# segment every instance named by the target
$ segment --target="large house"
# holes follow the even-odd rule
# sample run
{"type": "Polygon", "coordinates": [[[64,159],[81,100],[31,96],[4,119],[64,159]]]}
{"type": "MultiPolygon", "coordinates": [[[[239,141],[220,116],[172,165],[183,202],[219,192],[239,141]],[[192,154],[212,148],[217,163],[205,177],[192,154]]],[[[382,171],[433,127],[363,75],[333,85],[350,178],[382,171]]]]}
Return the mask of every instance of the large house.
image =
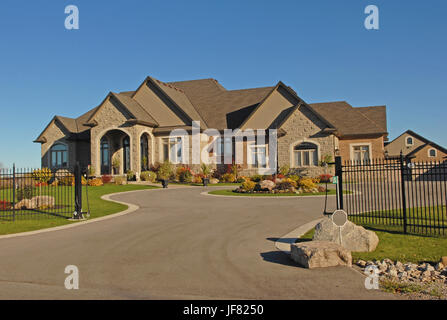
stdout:
{"type": "MultiPolygon", "coordinates": [[[[327,170],[320,166],[322,160],[334,159],[334,155],[341,155],[344,160],[361,160],[384,157],[384,142],[387,138],[386,106],[362,107],[353,107],[345,101],[310,104],[301,99],[293,89],[281,82],[274,86],[239,90],[227,90],[215,79],[206,79],[165,83],[148,76],[136,90],[117,93],[110,92],[100,105],[77,118],[55,116],[35,141],[41,144],[42,166],[55,169],[73,166],[76,161],[85,166],[90,165],[96,174],[122,174],[130,170],[137,173],[165,160],[184,162],[184,137],[175,138],[168,136],[173,129],[184,129],[190,133],[193,121],[200,121],[201,132],[212,128],[222,132],[226,129],[277,129],[277,166],[287,165],[302,175],[317,175],[327,170]]],[[[266,164],[270,146],[268,139],[261,145],[255,141],[245,141],[242,168],[245,174],[259,172],[266,164]]],[[[234,151],[234,141],[219,139],[223,149],[232,146],[234,151]]],[[[212,149],[211,153],[220,154],[212,149]]]]}
{"type": "Polygon", "coordinates": [[[386,155],[392,157],[400,156],[401,152],[403,156],[411,158],[416,162],[441,161],[445,161],[447,158],[447,149],[432,141],[418,134],[411,130],[407,130],[396,138],[385,145],[386,155]]]}

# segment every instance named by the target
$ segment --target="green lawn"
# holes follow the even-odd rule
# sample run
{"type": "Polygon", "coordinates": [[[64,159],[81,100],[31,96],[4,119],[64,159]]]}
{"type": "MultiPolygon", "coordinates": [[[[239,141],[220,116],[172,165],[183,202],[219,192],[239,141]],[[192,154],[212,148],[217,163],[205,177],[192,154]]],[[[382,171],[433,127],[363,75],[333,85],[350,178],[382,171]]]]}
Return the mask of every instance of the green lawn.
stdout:
{"type": "MultiPolygon", "coordinates": [[[[157,187],[141,185],[134,185],[130,184],[121,186],[110,184],[97,187],[88,187],[90,207],[91,219],[119,212],[125,210],[128,206],[107,201],[100,199],[101,196],[118,192],[132,191],[136,190],[151,189],[157,188],[157,187]]],[[[48,217],[44,216],[39,218],[30,218],[26,219],[22,218],[15,221],[4,221],[0,220],[0,235],[29,231],[58,226],[72,223],[76,223],[61,217],[48,217]]],[[[86,187],[83,187],[83,211],[87,211],[86,187]]],[[[45,193],[50,195],[56,193],[57,188],[68,188],[66,187],[55,187],[50,189],[45,193]]]]}
{"type": "MultiPolygon", "coordinates": [[[[209,192],[209,194],[215,195],[230,196],[251,196],[268,197],[272,197],[287,196],[291,197],[296,196],[294,197],[301,196],[308,196],[323,195],[327,194],[325,192],[313,193],[296,194],[294,193],[281,193],[277,194],[263,193],[241,193],[233,192],[233,190],[227,190],[217,190],[209,192]]],[[[329,190],[327,195],[335,195],[335,190],[329,190]]]]}
{"type": "MultiPolygon", "coordinates": [[[[447,255],[447,237],[433,237],[414,235],[407,235],[390,230],[377,230],[377,229],[366,226],[366,228],[375,231],[379,238],[379,244],[375,251],[362,253],[358,252],[352,252],[353,261],[364,260],[381,260],[385,258],[388,258],[394,261],[398,260],[402,262],[412,262],[416,263],[425,262],[438,262],[441,257],[447,255]]],[[[312,239],[314,232],[314,228],[300,238],[298,241],[308,241],[312,239]]]]}
{"type": "MultiPolygon", "coordinates": [[[[423,232],[423,227],[412,227],[411,225],[443,226],[447,227],[447,217],[446,206],[442,206],[438,207],[423,207],[407,208],[407,223],[409,226],[408,230],[417,232],[418,228],[423,232]]],[[[375,211],[357,215],[352,215],[351,219],[354,223],[363,224],[373,227],[382,227],[384,224],[389,225],[393,224],[399,226],[393,227],[386,227],[385,231],[390,229],[394,230],[403,230],[403,214],[402,210],[394,210],[375,211]]]]}

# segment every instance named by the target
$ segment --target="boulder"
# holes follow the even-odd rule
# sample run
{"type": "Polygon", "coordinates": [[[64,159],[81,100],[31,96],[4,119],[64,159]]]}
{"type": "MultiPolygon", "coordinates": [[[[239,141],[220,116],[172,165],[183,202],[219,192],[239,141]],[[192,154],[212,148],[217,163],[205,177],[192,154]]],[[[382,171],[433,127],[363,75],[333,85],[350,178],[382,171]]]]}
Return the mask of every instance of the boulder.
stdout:
{"type": "Polygon", "coordinates": [[[35,202],[37,208],[45,207],[48,208],[54,208],[55,204],[55,199],[53,198],[55,197],[43,195],[45,196],[36,196],[31,199],[31,200],[35,202]]]}
{"type": "Polygon", "coordinates": [[[351,252],[345,248],[333,242],[325,241],[311,241],[305,242],[291,244],[291,258],[301,266],[309,269],[322,267],[345,266],[352,267],[352,259],[351,252]]]}
{"type": "Polygon", "coordinates": [[[31,199],[24,199],[15,204],[14,209],[19,209],[17,210],[24,209],[35,209],[37,208],[37,204],[35,200],[31,199]]]}
{"type": "Polygon", "coordinates": [[[369,252],[375,250],[379,242],[378,236],[372,231],[370,231],[349,221],[341,228],[341,243],[340,240],[340,227],[334,224],[331,218],[326,218],[315,227],[315,232],[313,240],[320,241],[331,241],[339,244],[351,251],[360,252],[369,252]]]}
{"type": "Polygon", "coordinates": [[[270,180],[263,180],[259,182],[259,189],[263,191],[270,191],[275,188],[276,185],[275,182],[274,182],[270,180]]]}
{"type": "Polygon", "coordinates": [[[443,256],[440,261],[443,265],[447,267],[447,256],[443,256]]]}

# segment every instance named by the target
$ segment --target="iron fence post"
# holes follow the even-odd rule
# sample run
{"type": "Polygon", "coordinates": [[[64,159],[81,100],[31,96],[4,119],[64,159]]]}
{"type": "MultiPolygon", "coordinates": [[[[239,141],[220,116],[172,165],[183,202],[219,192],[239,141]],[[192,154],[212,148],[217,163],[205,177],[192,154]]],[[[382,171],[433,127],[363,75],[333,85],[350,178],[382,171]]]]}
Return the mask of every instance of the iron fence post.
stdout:
{"type": "Polygon", "coordinates": [[[337,177],[337,192],[338,200],[340,200],[336,203],[338,204],[337,209],[339,209],[343,210],[343,189],[342,182],[343,184],[342,173],[342,161],[340,156],[336,156],[335,159],[335,174],[337,177]]]}
{"type": "Polygon", "coordinates": [[[402,202],[402,206],[404,225],[404,234],[408,233],[407,232],[407,216],[406,199],[405,180],[405,167],[404,158],[402,153],[401,151],[400,158],[400,162],[401,180],[401,184],[402,202]]]}
{"type": "Polygon", "coordinates": [[[13,221],[15,221],[15,207],[16,203],[15,203],[16,185],[16,173],[15,162],[13,165],[13,194],[12,199],[13,217],[13,221]]]}
{"type": "Polygon", "coordinates": [[[77,219],[81,219],[82,217],[82,184],[81,171],[80,167],[79,162],[76,162],[74,170],[75,180],[75,214],[76,212],[75,218],[77,219]]]}

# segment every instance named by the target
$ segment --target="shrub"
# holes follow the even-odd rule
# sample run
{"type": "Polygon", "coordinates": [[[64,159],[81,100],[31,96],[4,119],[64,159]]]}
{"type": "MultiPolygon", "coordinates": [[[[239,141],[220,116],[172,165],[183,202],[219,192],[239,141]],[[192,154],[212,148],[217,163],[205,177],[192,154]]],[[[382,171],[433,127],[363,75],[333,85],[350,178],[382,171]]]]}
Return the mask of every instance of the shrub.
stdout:
{"type": "Polygon", "coordinates": [[[203,174],[204,177],[209,177],[210,173],[211,175],[211,170],[210,165],[209,167],[206,163],[202,163],[201,166],[201,170],[203,174]]]}
{"type": "Polygon", "coordinates": [[[0,200],[0,210],[7,210],[11,208],[11,203],[6,201],[0,200]]]}
{"type": "Polygon", "coordinates": [[[243,176],[236,179],[237,183],[243,183],[247,181],[250,181],[250,178],[243,176]]]}
{"type": "Polygon", "coordinates": [[[285,175],[280,173],[276,175],[276,178],[279,179],[284,179],[285,177],[285,175]]]}
{"type": "Polygon", "coordinates": [[[173,172],[173,168],[171,163],[168,160],[164,162],[163,163],[158,169],[157,175],[159,179],[164,180],[168,180],[171,176],[173,172]]]}
{"type": "Polygon", "coordinates": [[[60,169],[56,171],[55,175],[55,179],[58,180],[59,180],[65,177],[71,177],[75,176],[68,170],[66,169],[60,169]]]}
{"type": "Polygon", "coordinates": [[[322,182],[331,182],[332,176],[331,174],[321,174],[319,177],[319,181],[322,182]]]}
{"type": "Polygon", "coordinates": [[[83,176],[81,176],[81,184],[84,186],[88,184],[86,183],[88,183],[86,178],[83,176]]]}
{"type": "Polygon", "coordinates": [[[280,167],[279,170],[279,174],[283,175],[284,176],[288,174],[290,170],[290,166],[288,165],[284,165],[280,167]]]}
{"type": "Polygon", "coordinates": [[[193,174],[190,168],[184,167],[180,167],[177,171],[177,178],[180,182],[184,182],[188,183],[192,182],[193,178],[193,174]]]}
{"type": "Polygon", "coordinates": [[[64,177],[59,179],[58,181],[58,185],[61,186],[74,186],[75,182],[75,178],[72,176],[66,176],[64,177]]]}
{"type": "Polygon", "coordinates": [[[293,180],[288,178],[281,181],[282,182],[277,183],[275,189],[282,190],[287,190],[298,187],[297,186],[297,183],[293,180]]]}
{"type": "Polygon", "coordinates": [[[140,175],[140,179],[143,181],[155,182],[157,177],[157,174],[155,172],[151,171],[143,171],[140,175]]]}
{"type": "Polygon", "coordinates": [[[249,179],[252,181],[257,182],[261,182],[259,181],[263,180],[264,176],[262,175],[254,175],[249,179]]]}
{"type": "Polygon", "coordinates": [[[102,186],[103,184],[102,179],[98,178],[94,178],[96,179],[92,179],[88,181],[88,185],[91,186],[102,186]]]}
{"type": "Polygon", "coordinates": [[[113,177],[110,175],[103,175],[102,174],[101,179],[104,185],[105,184],[106,184],[111,182],[113,177]]]}
{"type": "Polygon", "coordinates": [[[36,181],[40,183],[47,183],[52,177],[52,173],[50,169],[48,168],[41,168],[43,169],[38,169],[33,171],[32,176],[32,178],[36,181]]]}
{"type": "Polygon", "coordinates": [[[32,199],[33,195],[33,187],[31,186],[23,186],[25,187],[18,188],[16,192],[17,196],[17,200],[20,201],[24,199],[32,199]]]}
{"type": "Polygon", "coordinates": [[[192,182],[195,183],[202,183],[204,178],[205,178],[205,175],[203,174],[195,174],[197,175],[193,176],[192,182]]]}
{"type": "Polygon", "coordinates": [[[296,175],[289,175],[288,178],[294,181],[298,184],[298,182],[301,178],[300,176],[296,175]]]}
{"type": "Polygon", "coordinates": [[[114,179],[114,183],[117,185],[123,185],[127,184],[127,177],[123,176],[116,176],[114,179]]]}
{"type": "Polygon", "coordinates": [[[48,183],[44,182],[39,182],[35,184],[35,187],[43,187],[48,186],[48,183]]]}
{"type": "Polygon", "coordinates": [[[236,180],[236,176],[235,178],[234,174],[230,173],[226,173],[221,176],[221,182],[232,183],[234,183],[236,180]]]}
{"type": "Polygon", "coordinates": [[[135,181],[136,179],[136,175],[134,171],[130,170],[128,170],[126,174],[128,182],[129,181],[135,181]]]}
{"type": "Polygon", "coordinates": [[[299,186],[302,187],[305,192],[308,192],[313,189],[317,187],[315,183],[314,183],[312,179],[308,178],[302,178],[304,179],[300,179],[298,183],[299,186]]]}
{"type": "Polygon", "coordinates": [[[243,182],[241,186],[242,189],[249,192],[253,191],[256,185],[256,183],[252,181],[245,181],[247,182],[243,182]]]}

